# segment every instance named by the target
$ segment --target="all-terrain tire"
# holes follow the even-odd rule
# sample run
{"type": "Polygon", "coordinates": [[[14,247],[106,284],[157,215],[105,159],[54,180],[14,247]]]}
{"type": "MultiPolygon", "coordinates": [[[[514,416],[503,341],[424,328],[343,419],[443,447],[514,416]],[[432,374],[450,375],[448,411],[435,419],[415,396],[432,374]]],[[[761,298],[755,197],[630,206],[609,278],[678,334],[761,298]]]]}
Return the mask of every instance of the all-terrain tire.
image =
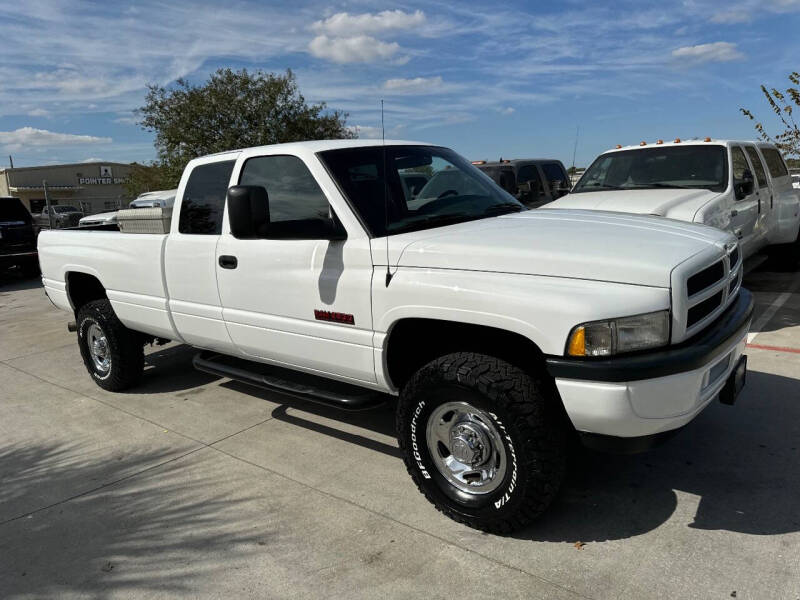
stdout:
{"type": "Polygon", "coordinates": [[[567,452],[567,429],[557,407],[551,386],[503,360],[480,354],[463,352],[444,356],[425,365],[405,385],[400,395],[397,416],[398,439],[408,471],[419,489],[436,508],[452,519],[478,529],[493,533],[509,533],[529,524],[548,508],[556,496],[564,477],[567,452]],[[500,436],[508,462],[502,481],[496,489],[480,494],[470,494],[452,484],[437,465],[431,452],[443,451],[430,447],[426,435],[431,417],[437,414],[437,407],[454,402],[466,402],[487,417],[500,436]]]}
{"type": "Polygon", "coordinates": [[[77,316],[77,331],[79,348],[86,368],[99,387],[111,391],[122,391],[136,384],[142,376],[144,365],[143,343],[139,335],[122,324],[114,312],[110,302],[104,299],[90,302],[81,307],[77,316]],[[107,363],[107,368],[102,368],[92,354],[90,338],[98,339],[98,329],[102,337],[103,363],[107,363]]]}

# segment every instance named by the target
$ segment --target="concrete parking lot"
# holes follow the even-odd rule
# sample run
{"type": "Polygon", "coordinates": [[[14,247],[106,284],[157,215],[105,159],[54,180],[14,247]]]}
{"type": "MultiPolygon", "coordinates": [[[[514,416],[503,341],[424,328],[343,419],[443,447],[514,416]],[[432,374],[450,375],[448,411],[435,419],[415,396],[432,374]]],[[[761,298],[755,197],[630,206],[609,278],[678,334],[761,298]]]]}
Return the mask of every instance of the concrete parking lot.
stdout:
{"type": "Polygon", "coordinates": [[[0,598],[85,597],[443,598],[464,597],[527,598],[800,598],[800,273],[772,272],[768,264],[748,275],[744,284],[756,293],[757,310],[750,350],[748,384],[734,407],[713,404],[671,442],[645,455],[625,456],[579,453],[568,481],[555,506],[535,525],[511,537],[485,535],[445,519],[418,493],[406,472],[394,441],[392,407],[359,414],[340,413],[196,372],[191,367],[192,349],[174,345],[150,350],[143,385],[130,393],[114,394],[98,389],[86,374],[66,315],[49,305],[38,280],[5,275],[0,280],[0,598]]]}

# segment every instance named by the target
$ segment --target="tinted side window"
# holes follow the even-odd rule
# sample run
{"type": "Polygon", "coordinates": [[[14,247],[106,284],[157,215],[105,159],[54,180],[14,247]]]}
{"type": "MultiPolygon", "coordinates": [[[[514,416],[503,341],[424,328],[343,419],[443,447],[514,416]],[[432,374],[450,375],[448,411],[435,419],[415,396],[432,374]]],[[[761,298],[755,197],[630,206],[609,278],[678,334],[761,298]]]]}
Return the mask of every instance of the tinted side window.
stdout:
{"type": "Polygon", "coordinates": [[[762,188],[767,186],[767,180],[765,170],[757,151],[753,146],[746,146],[745,148],[755,171],[758,187],[762,188]]]}
{"type": "Polygon", "coordinates": [[[744,172],[751,170],[744,153],[740,147],[736,146],[732,148],[733,172],[734,181],[742,180],[744,177],[744,172]]]}
{"type": "Polygon", "coordinates": [[[541,166],[547,180],[551,182],[556,181],[563,181],[569,183],[569,178],[558,163],[543,163],[541,166]]]}
{"type": "Polygon", "coordinates": [[[194,168],[191,173],[185,189],[180,209],[179,226],[179,232],[189,234],[220,235],[225,201],[228,185],[235,161],[224,161],[200,165],[194,168]]]}
{"type": "Polygon", "coordinates": [[[519,168],[518,175],[518,183],[524,183],[530,181],[538,183],[540,182],[540,179],[538,171],[535,165],[526,165],[519,168]]]}
{"type": "Polygon", "coordinates": [[[308,238],[325,237],[325,225],[330,222],[330,210],[328,201],[312,174],[300,158],[287,155],[265,156],[248,159],[244,165],[240,179],[240,185],[254,185],[263,186],[267,191],[269,200],[270,222],[268,235],[280,237],[285,234],[294,236],[301,235],[308,238]]]}
{"type": "Polygon", "coordinates": [[[788,175],[788,172],[780,154],[775,148],[761,148],[770,173],[772,177],[780,177],[788,175]]]}

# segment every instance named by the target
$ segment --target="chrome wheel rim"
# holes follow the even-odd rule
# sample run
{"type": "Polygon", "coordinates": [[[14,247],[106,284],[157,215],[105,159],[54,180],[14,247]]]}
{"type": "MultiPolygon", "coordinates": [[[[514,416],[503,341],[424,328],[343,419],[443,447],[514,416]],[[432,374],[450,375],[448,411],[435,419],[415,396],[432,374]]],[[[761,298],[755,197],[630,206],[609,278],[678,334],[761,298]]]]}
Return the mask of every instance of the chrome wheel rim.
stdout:
{"type": "Polygon", "coordinates": [[[484,494],[492,492],[500,486],[506,474],[507,464],[506,452],[499,432],[492,418],[488,413],[465,402],[447,402],[435,408],[431,414],[426,427],[426,440],[429,453],[438,471],[455,487],[470,494],[484,494]]]}
{"type": "Polygon", "coordinates": [[[102,329],[96,324],[92,323],[87,330],[87,343],[90,355],[94,365],[95,369],[101,373],[106,373],[110,370],[111,364],[110,352],[106,336],[102,329]]]}

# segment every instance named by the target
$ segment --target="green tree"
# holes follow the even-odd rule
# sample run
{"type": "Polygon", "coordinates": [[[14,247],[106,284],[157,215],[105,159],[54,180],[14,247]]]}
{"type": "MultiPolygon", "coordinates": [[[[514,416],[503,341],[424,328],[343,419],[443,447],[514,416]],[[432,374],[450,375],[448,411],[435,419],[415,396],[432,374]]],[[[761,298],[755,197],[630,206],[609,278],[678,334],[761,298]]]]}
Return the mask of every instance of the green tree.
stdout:
{"type": "Polygon", "coordinates": [[[177,180],[181,177],[179,172],[176,177],[172,174],[159,162],[154,162],[149,164],[133,163],[131,172],[124,186],[127,192],[131,197],[135,197],[144,192],[171,189],[177,186],[177,180]]]}
{"type": "Polygon", "coordinates": [[[783,130],[773,136],[767,132],[762,122],[757,120],[750,110],[740,107],[741,112],[751,120],[755,121],[755,128],[763,140],[774,143],[784,154],[800,156],[800,131],[793,115],[795,108],[800,109],[800,92],[796,86],[800,86],[800,73],[793,72],[787,77],[792,85],[783,92],[775,88],[768,89],[762,84],[761,89],[771,109],[777,116],[783,130]]]}
{"type": "Polygon", "coordinates": [[[327,109],[326,103],[308,104],[298,89],[294,74],[288,69],[285,74],[266,73],[260,70],[251,72],[245,69],[235,71],[228,69],[218,69],[203,85],[194,85],[180,78],[169,88],[153,84],[149,85],[144,105],[136,111],[141,128],[156,133],[155,145],[159,159],[149,167],[157,170],[157,176],[167,188],[176,187],[185,164],[193,158],[211,153],[252,146],[318,139],[356,138],[356,134],[346,126],[347,113],[327,109]]]}

